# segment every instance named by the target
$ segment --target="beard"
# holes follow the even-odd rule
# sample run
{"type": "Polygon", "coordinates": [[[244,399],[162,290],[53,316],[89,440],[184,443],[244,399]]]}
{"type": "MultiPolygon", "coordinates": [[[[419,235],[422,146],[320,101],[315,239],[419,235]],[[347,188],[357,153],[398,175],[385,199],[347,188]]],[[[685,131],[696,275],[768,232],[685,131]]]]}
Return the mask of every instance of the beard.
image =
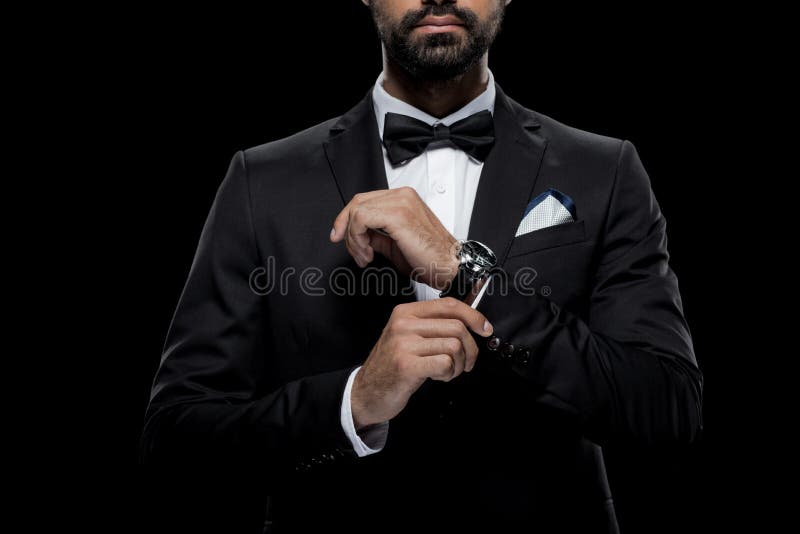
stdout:
{"type": "Polygon", "coordinates": [[[481,21],[472,10],[461,8],[453,4],[431,4],[419,10],[410,11],[398,22],[392,21],[383,9],[383,0],[373,0],[370,4],[370,10],[379,36],[388,56],[415,78],[432,81],[444,81],[453,79],[464,74],[479,61],[488,50],[499,32],[505,9],[505,3],[499,0],[496,8],[486,21],[481,21]],[[413,30],[422,19],[429,16],[454,15],[463,22],[464,31],[412,35],[413,30]]]}

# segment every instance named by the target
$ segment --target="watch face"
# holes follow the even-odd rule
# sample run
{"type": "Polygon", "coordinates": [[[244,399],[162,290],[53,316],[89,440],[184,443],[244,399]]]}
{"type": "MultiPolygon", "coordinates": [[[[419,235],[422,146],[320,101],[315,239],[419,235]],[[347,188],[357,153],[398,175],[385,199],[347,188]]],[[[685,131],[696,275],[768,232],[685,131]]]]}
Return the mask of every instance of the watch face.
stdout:
{"type": "Polygon", "coordinates": [[[465,241],[462,246],[461,252],[464,258],[464,262],[473,273],[481,273],[495,266],[496,262],[496,258],[493,252],[485,245],[477,241],[465,241]]]}

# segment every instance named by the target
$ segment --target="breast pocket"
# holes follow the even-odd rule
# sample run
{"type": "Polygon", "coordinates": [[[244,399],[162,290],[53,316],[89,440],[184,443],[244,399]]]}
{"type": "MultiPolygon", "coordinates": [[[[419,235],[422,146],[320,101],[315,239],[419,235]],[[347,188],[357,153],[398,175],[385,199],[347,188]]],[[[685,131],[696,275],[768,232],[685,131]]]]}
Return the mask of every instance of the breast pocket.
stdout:
{"type": "Polygon", "coordinates": [[[509,251],[508,258],[511,258],[542,250],[585,241],[586,239],[585,225],[583,220],[565,223],[548,227],[515,237],[509,251]]]}

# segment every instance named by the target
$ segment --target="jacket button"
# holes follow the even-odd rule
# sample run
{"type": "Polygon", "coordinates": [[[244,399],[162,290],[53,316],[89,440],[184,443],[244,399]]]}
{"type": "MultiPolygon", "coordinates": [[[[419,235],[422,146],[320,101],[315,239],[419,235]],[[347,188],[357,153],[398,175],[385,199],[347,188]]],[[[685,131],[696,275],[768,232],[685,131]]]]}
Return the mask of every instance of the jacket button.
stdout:
{"type": "Polygon", "coordinates": [[[500,338],[496,336],[493,336],[488,340],[487,345],[490,351],[496,351],[500,346],[501,342],[500,338]]]}
{"type": "Polygon", "coordinates": [[[531,354],[530,349],[523,347],[519,347],[515,355],[516,362],[519,364],[526,365],[530,362],[531,354]]]}
{"type": "Polygon", "coordinates": [[[515,349],[514,345],[509,343],[505,343],[503,346],[501,351],[503,356],[503,359],[507,360],[511,359],[514,353],[515,349]]]}

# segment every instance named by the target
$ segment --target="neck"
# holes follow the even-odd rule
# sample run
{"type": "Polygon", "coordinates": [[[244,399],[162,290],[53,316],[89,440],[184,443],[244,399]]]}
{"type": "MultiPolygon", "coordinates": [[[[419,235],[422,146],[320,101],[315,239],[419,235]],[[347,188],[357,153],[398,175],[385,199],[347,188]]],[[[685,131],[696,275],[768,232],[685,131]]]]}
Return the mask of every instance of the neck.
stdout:
{"type": "Polygon", "coordinates": [[[384,50],[383,59],[384,81],[383,86],[387,93],[437,118],[442,118],[459,109],[481,94],[486,89],[489,77],[488,64],[488,52],[471,68],[464,74],[449,80],[422,80],[414,77],[406,70],[386,55],[384,50]]]}

